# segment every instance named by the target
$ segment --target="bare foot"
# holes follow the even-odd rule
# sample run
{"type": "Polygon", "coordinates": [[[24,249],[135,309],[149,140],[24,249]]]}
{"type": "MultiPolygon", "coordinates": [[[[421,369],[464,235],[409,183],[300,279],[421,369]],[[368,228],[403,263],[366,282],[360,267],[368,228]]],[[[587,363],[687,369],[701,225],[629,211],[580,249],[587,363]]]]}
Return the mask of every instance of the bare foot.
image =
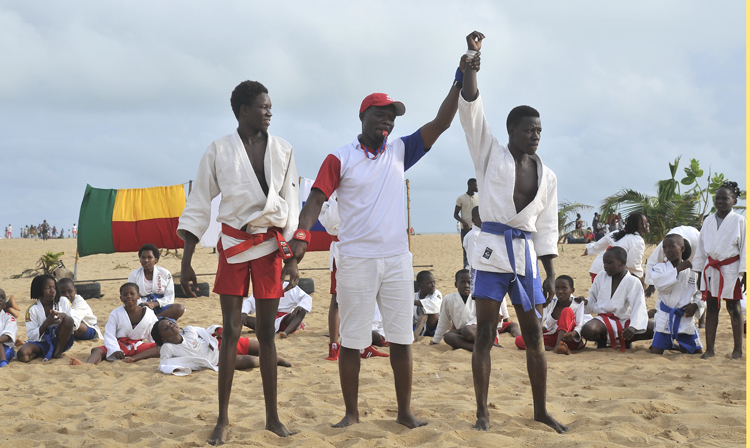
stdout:
{"type": "Polygon", "coordinates": [[[488,431],[489,429],[489,418],[478,418],[476,422],[472,427],[472,429],[480,431],[488,431]]]}
{"type": "Polygon", "coordinates": [[[280,339],[284,339],[288,338],[289,335],[283,331],[278,333],[280,339]]]}
{"type": "Polygon", "coordinates": [[[741,359],[742,357],[742,351],[741,349],[738,349],[734,350],[731,356],[731,359],[741,359]]]}
{"type": "Polygon", "coordinates": [[[16,347],[20,347],[26,343],[24,341],[19,339],[20,340],[16,340],[14,344],[15,346],[16,347]]]}
{"type": "Polygon", "coordinates": [[[292,364],[284,359],[285,358],[277,357],[277,365],[279,366],[288,367],[292,367],[292,364]]]}
{"type": "Polygon", "coordinates": [[[715,356],[715,354],[713,350],[707,350],[701,357],[701,359],[708,359],[715,356]]]}
{"type": "Polygon", "coordinates": [[[82,365],[85,363],[74,357],[71,357],[70,360],[70,365],[82,365]]]}
{"type": "Polygon", "coordinates": [[[277,421],[273,423],[267,422],[265,429],[274,433],[280,437],[286,437],[294,435],[297,432],[292,432],[287,429],[280,421],[277,421]]]}
{"type": "Polygon", "coordinates": [[[569,431],[568,427],[560,423],[553,418],[547,413],[542,416],[538,417],[534,416],[534,420],[545,424],[549,426],[557,432],[557,433],[561,434],[569,431]]]}
{"type": "Polygon", "coordinates": [[[332,424],[332,428],[343,428],[348,427],[354,424],[360,423],[358,415],[352,415],[346,414],[344,418],[339,422],[333,425],[332,424]]]}
{"type": "Polygon", "coordinates": [[[396,422],[405,426],[410,429],[412,429],[423,426],[427,425],[427,423],[419,420],[411,414],[408,414],[402,417],[401,416],[397,418],[396,422]]]}
{"type": "Polygon", "coordinates": [[[560,342],[554,350],[554,353],[568,355],[571,353],[569,348],[565,342],[560,342]]]}
{"type": "Polygon", "coordinates": [[[220,424],[218,422],[207,441],[210,445],[215,446],[224,445],[225,441],[228,431],[228,424],[220,424]]]}

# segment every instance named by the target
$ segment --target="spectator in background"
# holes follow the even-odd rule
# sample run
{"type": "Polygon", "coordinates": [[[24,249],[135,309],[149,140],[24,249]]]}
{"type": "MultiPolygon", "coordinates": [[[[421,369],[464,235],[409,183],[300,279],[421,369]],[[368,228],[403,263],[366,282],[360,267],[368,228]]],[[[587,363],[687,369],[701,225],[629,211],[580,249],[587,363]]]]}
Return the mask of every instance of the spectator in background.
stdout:
{"type": "MultiPolygon", "coordinates": [[[[467,182],[467,192],[457,198],[456,205],[454,212],[454,218],[461,224],[461,241],[463,241],[466,235],[472,229],[472,212],[473,208],[478,206],[478,195],[476,194],[478,191],[477,182],[475,178],[470,178],[467,182]]],[[[467,258],[467,254],[464,248],[463,253],[463,264],[464,266],[468,265],[467,258]]]]}

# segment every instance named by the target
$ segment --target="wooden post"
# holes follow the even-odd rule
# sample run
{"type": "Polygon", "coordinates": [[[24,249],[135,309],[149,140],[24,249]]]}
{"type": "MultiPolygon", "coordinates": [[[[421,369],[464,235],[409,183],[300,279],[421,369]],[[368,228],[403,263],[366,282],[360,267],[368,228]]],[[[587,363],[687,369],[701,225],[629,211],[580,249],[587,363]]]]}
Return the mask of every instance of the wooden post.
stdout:
{"type": "Polygon", "coordinates": [[[77,275],[78,261],[79,257],[78,250],[76,250],[75,260],[74,267],[74,275],[73,280],[76,281],[77,279],[77,275]]]}
{"type": "Polygon", "coordinates": [[[407,226],[408,244],[409,250],[411,253],[411,230],[410,207],[410,190],[409,179],[406,179],[407,206],[407,226]]]}

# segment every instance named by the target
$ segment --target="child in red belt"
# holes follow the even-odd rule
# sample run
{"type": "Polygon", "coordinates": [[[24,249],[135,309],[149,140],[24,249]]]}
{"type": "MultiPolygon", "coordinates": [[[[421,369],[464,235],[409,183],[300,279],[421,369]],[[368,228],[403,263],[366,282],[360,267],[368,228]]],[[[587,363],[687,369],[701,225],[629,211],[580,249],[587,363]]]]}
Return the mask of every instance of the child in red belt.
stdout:
{"type": "MultiPolygon", "coordinates": [[[[159,357],[163,360],[176,357],[189,357],[200,358],[211,366],[216,366],[219,361],[219,353],[222,342],[223,327],[213,326],[206,329],[198,327],[186,326],[183,330],[178,326],[175,320],[168,318],[161,318],[152,328],[150,334],[156,345],[155,350],[149,350],[124,359],[130,363],[149,358],[159,357]]],[[[259,353],[259,342],[245,337],[240,337],[236,347],[237,362],[235,368],[239,370],[250,369],[261,366],[258,359],[259,353]]],[[[293,366],[283,358],[277,357],[277,365],[285,367],[293,366]]]]}
{"type": "MultiPolygon", "coordinates": [[[[559,354],[571,354],[570,350],[582,349],[585,344],[580,335],[580,331],[583,325],[584,310],[582,305],[571,300],[571,296],[574,292],[574,281],[569,275],[560,275],[555,282],[555,295],[544,309],[542,320],[545,350],[551,350],[559,354]]],[[[522,336],[518,336],[515,341],[518,348],[525,351],[525,345],[522,336]]]]}
{"type": "Polygon", "coordinates": [[[598,348],[605,348],[608,341],[613,348],[624,352],[633,340],[650,340],[653,336],[653,323],[648,317],[643,288],[640,280],[629,272],[626,265],[627,253],[624,248],[616,246],[607,250],[603,257],[604,275],[598,275],[591,287],[588,298],[578,297],[574,300],[579,303],[583,300],[585,313],[597,313],[596,318],[590,320],[584,324],[579,332],[584,339],[596,341],[598,348]]]}
{"type": "Polygon", "coordinates": [[[731,320],[734,342],[734,349],[731,356],[735,360],[742,357],[742,341],[743,337],[741,301],[746,285],[746,219],[732,210],[741,192],[736,182],[726,181],[716,192],[714,199],[716,212],[706,218],[701,229],[696,254],[693,260],[693,269],[702,274],[700,288],[703,292],[703,298],[707,301],[706,324],[706,351],[702,356],[703,360],[715,356],[714,349],[720,304],[720,299],[724,300],[731,320]]]}
{"type": "MultiPolygon", "coordinates": [[[[85,363],[97,364],[104,359],[108,361],[121,360],[128,356],[133,356],[154,349],[155,345],[150,334],[153,325],[157,322],[157,318],[153,310],[149,307],[144,307],[137,305],[140,298],[139,287],[136,283],[125,283],[120,288],[120,299],[123,305],[111,311],[105,327],[104,341],[105,345],[93,348],[89,357],[85,363]]],[[[71,356],[71,365],[81,365],[83,362],[71,356]]],[[[159,354],[155,350],[154,355],[159,354]]]]}

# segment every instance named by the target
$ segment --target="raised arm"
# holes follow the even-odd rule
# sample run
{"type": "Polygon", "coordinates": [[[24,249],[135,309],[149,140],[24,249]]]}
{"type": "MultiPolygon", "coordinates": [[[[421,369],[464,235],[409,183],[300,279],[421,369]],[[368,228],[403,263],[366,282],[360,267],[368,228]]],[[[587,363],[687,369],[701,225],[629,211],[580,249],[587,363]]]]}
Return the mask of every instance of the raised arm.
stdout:
{"type": "MultiPolygon", "coordinates": [[[[478,91],[476,73],[479,67],[469,62],[464,72],[463,81],[463,86],[461,93],[464,99],[469,102],[474,101],[478,96],[478,91]]],[[[475,31],[466,36],[468,51],[471,52],[476,52],[478,53],[481,48],[482,41],[485,37],[482,33],[475,31]]]]}
{"type": "MultiPolygon", "coordinates": [[[[477,53],[476,58],[468,59],[466,54],[461,57],[457,74],[456,79],[439,109],[437,115],[434,120],[426,124],[420,129],[424,148],[428,149],[431,148],[441,134],[448,129],[457,111],[458,105],[458,96],[462,87],[462,80],[469,66],[474,73],[479,70],[480,64],[480,60],[477,53]]],[[[481,33],[473,32],[480,35],[484,37],[481,33]]]]}

